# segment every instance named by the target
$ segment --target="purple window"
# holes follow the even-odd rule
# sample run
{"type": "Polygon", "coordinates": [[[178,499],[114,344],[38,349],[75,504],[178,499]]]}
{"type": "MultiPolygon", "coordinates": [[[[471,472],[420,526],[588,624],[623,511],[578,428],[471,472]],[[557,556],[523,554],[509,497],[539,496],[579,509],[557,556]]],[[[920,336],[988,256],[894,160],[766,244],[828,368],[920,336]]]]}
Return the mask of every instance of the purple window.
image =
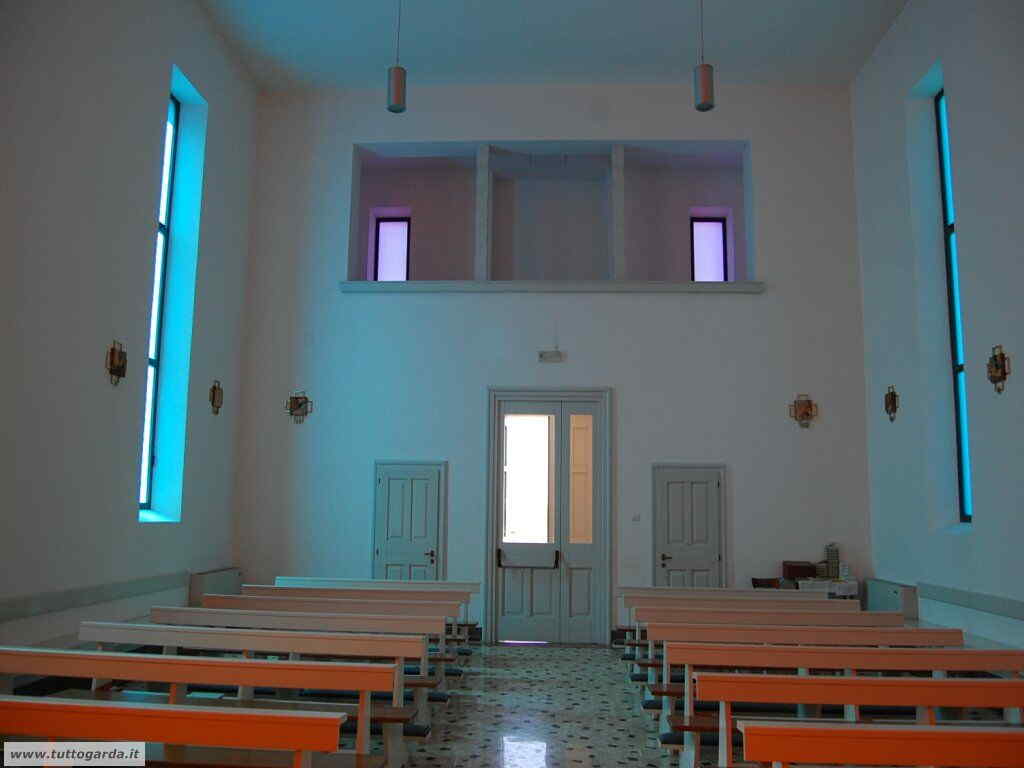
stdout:
{"type": "Polygon", "coordinates": [[[728,280],[726,241],[726,218],[694,217],[691,220],[691,275],[694,282],[723,282],[728,280]]]}
{"type": "Polygon", "coordinates": [[[376,220],[375,257],[374,279],[378,281],[408,281],[409,259],[410,219],[406,218],[380,218],[376,220]]]}

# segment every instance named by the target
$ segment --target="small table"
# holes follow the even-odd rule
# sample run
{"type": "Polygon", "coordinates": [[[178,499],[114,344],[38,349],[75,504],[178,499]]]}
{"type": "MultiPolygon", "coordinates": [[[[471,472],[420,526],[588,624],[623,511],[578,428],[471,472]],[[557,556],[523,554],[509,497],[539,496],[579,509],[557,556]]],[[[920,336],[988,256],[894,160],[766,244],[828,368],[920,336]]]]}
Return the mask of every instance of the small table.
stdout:
{"type": "Polygon", "coordinates": [[[838,580],[824,579],[802,579],[797,581],[798,589],[810,591],[827,591],[830,597],[843,598],[859,598],[859,582],[855,579],[838,580]]]}

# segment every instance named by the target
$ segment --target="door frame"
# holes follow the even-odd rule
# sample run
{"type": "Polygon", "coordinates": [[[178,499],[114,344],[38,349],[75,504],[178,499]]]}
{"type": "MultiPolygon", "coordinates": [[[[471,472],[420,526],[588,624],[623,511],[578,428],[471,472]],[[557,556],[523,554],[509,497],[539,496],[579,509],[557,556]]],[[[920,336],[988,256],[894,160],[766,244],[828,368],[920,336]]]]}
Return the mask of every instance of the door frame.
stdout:
{"type": "Polygon", "coordinates": [[[435,468],[439,470],[438,509],[438,519],[437,580],[447,580],[448,480],[448,460],[429,461],[417,460],[412,461],[402,460],[375,460],[372,479],[373,487],[373,508],[371,530],[370,566],[369,578],[374,579],[373,573],[376,548],[376,517],[378,486],[376,482],[379,468],[383,466],[411,466],[435,468]]]}
{"type": "Polygon", "coordinates": [[[655,554],[658,550],[656,516],[657,494],[657,477],[659,469],[669,469],[711,471],[719,473],[720,486],[719,501],[720,505],[719,530],[721,553],[719,580],[722,587],[732,587],[732,572],[727,522],[728,506],[726,497],[727,485],[727,466],[722,464],[683,463],[671,462],[658,462],[652,464],[651,477],[651,585],[656,584],[658,564],[655,554]]]}
{"type": "Polygon", "coordinates": [[[603,428],[603,445],[596,446],[595,459],[603,462],[603,477],[597,488],[603,512],[599,518],[595,515],[595,525],[600,525],[603,537],[602,556],[606,572],[598,585],[603,593],[595,600],[596,612],[595,621],[601,636],[610,638],[611,621],[613,569],[612,554],[613,521],[612,503],[613,447],[612,416],[612,387],[488,387],[488,408],[486,421],[487,461],[486,543],[483,597],[485,622],[483,637],[484,642],[493,643],[496,639],[498,604],[496,569],[496,549],[500,544],[496,521],[500,503],[499,494],[500,487],[494,427],[503,403],[507,401],[557,401],[594,403],[602,410],[599,419],[603,428]]]}

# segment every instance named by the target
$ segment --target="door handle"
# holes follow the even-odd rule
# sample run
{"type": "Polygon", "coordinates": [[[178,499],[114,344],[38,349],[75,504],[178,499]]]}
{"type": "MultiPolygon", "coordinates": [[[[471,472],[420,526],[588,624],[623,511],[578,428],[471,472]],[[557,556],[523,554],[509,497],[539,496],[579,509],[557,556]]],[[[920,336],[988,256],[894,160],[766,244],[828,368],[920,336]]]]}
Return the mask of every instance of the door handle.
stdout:
{"type": "Polygon", "coordinates": [[[431,549],[423,554],[430,558],[430,564],[433,565],[435,564],[436,553],[434,549],[431,549]]]}
{"type": "Polygon", "coordinates": [[[664,553],[661,553],[660,557],[663,562],[667,560],[671,560],[672,558],[673,557],[664,553]]]}

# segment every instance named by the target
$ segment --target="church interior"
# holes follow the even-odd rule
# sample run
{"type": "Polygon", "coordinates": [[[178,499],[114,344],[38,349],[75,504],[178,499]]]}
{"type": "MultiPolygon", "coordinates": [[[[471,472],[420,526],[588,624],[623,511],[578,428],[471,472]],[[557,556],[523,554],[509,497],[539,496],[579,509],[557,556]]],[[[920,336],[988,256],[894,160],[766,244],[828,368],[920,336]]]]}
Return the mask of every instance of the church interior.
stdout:
{"type": "Polygon", "coordinates": [[[1024,486],[1021,482],[1024,384],[1013,368],[1024,347],[1019,205],[1024,201],[1024,4],[1017,0],[529,0],[0,0],[0,167],[5,427],[0,598],[0,735],[7,765],[283,765],[328,768],[547,768],[853,765],[1024,768],[1024,486]]]}

